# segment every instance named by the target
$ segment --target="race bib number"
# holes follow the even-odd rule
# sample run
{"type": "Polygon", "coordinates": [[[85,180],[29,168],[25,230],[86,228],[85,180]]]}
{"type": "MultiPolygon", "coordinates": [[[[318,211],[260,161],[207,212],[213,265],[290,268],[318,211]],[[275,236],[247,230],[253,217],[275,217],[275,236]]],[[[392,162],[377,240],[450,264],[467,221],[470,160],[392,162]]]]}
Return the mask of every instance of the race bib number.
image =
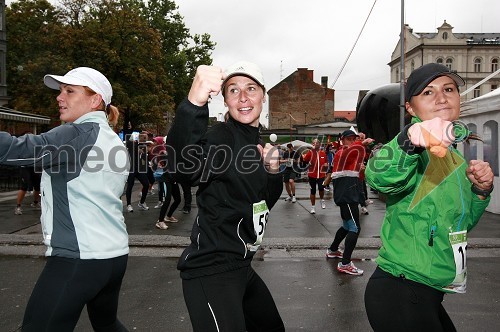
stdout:
{"type": "Polygon", "coordinates": [[[256,251],[259,247],[262,241],[269,216],[269,210],[265,201],[264,200],[253,204],[253,221],[254,231],[256,235],[256,241],[252,244],[248,243],[247,246],[248,250],[252,251],[256,251]]]}
{"type": "Polygon", "coordinates": [[[287,167],[292,167],[293,165],[293,160],[294,159],[291,158],[287,159],[286,164],[287,167]]]}
{"type": "Polygon", "coordinates": [[[467,237],[467,231],[461,231],[459,232],[454,232],[449,234],[449,238],[452,248],[454,256],[456,270],[456,274],[455,278],[452,283],[444,289],[458,293],[465,293],[466,291],[467,270],[466,263],[467,237]]]}

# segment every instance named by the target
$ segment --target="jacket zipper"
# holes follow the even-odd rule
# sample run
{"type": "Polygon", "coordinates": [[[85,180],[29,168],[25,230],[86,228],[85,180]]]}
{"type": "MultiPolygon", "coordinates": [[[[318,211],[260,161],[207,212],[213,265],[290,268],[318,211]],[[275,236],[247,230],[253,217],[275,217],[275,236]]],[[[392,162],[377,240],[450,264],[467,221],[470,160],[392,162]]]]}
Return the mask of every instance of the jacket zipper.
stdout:
{"type": "Polygon", "coordinates": [[[434,240],[434,238],[436,227],[437,226],[433,225],[431,227],[429,239],[428,245],[431,246],[433,246],[434,240]]]}

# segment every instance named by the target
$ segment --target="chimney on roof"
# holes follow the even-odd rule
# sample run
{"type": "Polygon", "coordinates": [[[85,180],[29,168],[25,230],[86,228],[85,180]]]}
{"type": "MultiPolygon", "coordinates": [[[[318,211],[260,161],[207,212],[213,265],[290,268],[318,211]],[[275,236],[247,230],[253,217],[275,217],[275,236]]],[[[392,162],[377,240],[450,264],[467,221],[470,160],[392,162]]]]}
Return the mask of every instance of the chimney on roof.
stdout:
{"type": "Polygon", "coordinates": [[[328,88],[328,76],[322,76],[321,79],[321,84],[324,88],[328,88]]]}

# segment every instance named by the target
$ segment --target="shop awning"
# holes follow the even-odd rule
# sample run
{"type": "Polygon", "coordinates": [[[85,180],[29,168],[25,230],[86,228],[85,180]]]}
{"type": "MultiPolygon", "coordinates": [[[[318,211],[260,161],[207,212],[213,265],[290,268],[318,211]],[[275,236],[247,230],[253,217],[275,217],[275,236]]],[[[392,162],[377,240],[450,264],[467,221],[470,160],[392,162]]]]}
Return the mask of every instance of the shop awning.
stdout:
{"type": "Polygon", "coordinates": [[[49,117],[35,114],[20,112],[0,105],[0,120],[8,120],[22,122],[26,123],[45,124],[49,124],[51,119],[49,117]]]}

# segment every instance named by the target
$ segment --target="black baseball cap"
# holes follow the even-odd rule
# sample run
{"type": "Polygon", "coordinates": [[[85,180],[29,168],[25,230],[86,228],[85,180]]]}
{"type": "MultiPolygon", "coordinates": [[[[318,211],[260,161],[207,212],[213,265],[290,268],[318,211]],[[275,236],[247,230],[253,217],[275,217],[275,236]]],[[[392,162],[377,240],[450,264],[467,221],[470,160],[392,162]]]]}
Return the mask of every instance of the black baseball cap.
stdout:
{"type": "Polygon", "coordinates": [[[340,139],[341,138],[342,139],[346,137],[352,136],[356,136],[359,137],[359,135],[357,135],[354,131],[350,130],[345,130],[341,135],[340,139]]]}
{"type": "Polygon", "coordinates": [[[447,76],[454,80],[457,86],[461,86],[465,85],[464,79],[457,74],[453,72],[446,66],[440,64],[434,63],[430,63],[422,66],[414,70],[410,75],[407,81],[405,88],[405,99],[408,103],[412,97],[420,94],[425,88],[429,83],[438,77],[443,76],[447,76]]]}

